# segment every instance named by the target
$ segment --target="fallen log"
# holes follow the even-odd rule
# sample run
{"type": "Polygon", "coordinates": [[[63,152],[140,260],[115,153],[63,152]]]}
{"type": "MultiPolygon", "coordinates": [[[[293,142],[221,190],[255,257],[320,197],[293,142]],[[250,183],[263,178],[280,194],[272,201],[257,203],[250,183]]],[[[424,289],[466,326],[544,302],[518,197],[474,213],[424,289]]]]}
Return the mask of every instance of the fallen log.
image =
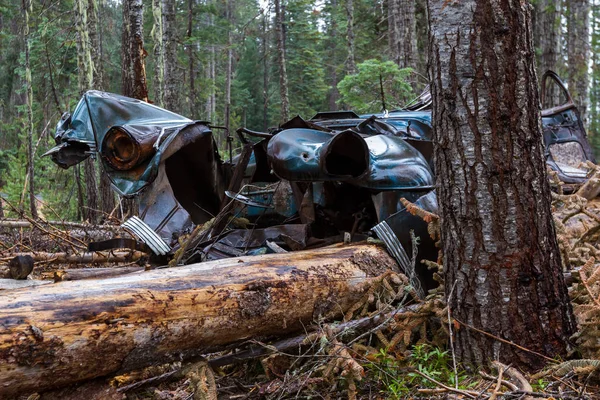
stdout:
{"type": "MultiPolygon", "coordinates": [[[[65,228],[78,229],[91,232],[98,231],[106,231],[115,232],[123,229],[118,225],[96,225],[64,221],[40,221],[37,222],[44,226],[60,226],[65,228]]],[[[17,228],[27,228],[32,227],[32,223],[27,220],[7,218],[9,219],[0,219],[0,227],[17,228]]]]}
{"type": "Polygon", "coordinates": [[[24,280],[8,279],[0,279],[0,295],[5,295],[8,291],[16,289],[29,288],[31,287],[45,285],[53,283],[52,281],[48,280],[36,280],[28,279],[24,280]]]}
{"type": "Polygon", "coordinates": [[[80,264],[80,263],[95,264],[115,262],[131,262],[136,261],[145,256],[145,253],[138,251],[103,251],[101,252],[86,252],[71,254],[63,252],[52,253],[46,252],[16,253],[12,253],[5,257],[0,257],[0,262],[5,261],[9,261],[15,257],[24,256],[31,256],[34,262],[43,262],[49,264],[75,263],[80,264]]]}
{"type": "Polygon", "coordinates": [[[54,282],[66,281],[90,279],[96,279],[112,277],[124,275],[136,272],[144,271],[144,267],[136,266],[122,266],[124,267],[92,268],[70,269],[55,271],[53,275],[54,282]]]}
{"type": "Polygon", "coordinates": [[[380,246],[369,244],[347,246],[339,245],[316,250],[227,259],[175,268],[160,269],[109,279],[62,282],[51,285],[13,291],[0,297],[0,398],[16,394],[52,389],[116,372],[122,373],[156,363],[188,359],[245,339],[286,334],[303,329],[314,320],[339,316],[356,304],[376,281],[378,277],[396,263],[380,246]]]}

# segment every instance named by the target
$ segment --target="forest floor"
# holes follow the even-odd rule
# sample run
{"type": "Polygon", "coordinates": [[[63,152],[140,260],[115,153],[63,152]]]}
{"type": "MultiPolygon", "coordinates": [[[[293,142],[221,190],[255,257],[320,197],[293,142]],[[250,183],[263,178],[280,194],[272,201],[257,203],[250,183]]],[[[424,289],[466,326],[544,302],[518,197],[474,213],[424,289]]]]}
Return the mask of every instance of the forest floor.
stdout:
{"type": "MultiPolygon", "coordinates": [[[[142,370],[100,379],[56,391],[20,397],[24,399],[206,399],[363,398],[433,398],[512,399],[552,398],[569,399],[600,399],[600,346],[598,341],[600,329],[600,265],[594,261],[600,258],[600,200],[589,201],[576,195],[554,195],[553,200],[555,223],[574,311],[580,328],[573,340],[576,345],[571,360],[552,363],[536,374],[525,374],[509,366],[493,363],[483,371],[456,364],[448,334],[453,325],[443,300],[443,278],[437,275],[442,285],[420,301],[390,276],[386,279],[345,316],[346,321],[392,315],[370,329],[353,332],[336,329],[342,321],[323,323],[300,332],[301,346],[281,347],[280,338],[258,338],[236,345],[236,354],[248,348],[261,349],[261,356],[234,363],[226,360],[233,350],[208,355],[191,361],[155,365],[142,370]]],[[[145,258],[133,259],[135,253],[120,254],[119,262],[61,262],[58,254],[79,254],[90,237],[106,236],[114,233],[94,226],[68,228],[29,221],[29,226],[0,228],[0,270],[16,254],[28,253],[37,257],[31,277],[37,280],[60,280],[60,271],[80,269],[132,266],[147,267],[145,258]]]]}

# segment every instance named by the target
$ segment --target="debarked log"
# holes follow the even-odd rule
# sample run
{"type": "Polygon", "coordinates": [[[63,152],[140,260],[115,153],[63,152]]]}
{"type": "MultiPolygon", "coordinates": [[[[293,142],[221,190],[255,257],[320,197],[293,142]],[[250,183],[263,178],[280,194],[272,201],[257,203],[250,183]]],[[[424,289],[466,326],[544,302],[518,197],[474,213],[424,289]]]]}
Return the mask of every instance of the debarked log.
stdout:
{"type": "Polygon", "coordinates": [[[62,282],[33,289],[22,289],[0,296],[0,397],[55,388],[116,372],[120,373],[141,368],[156,362],[168,362],[197,356],[245,339],[280,335],[302,330],[315,319],[338,317],[359,300],[380,275],[396,264],[382,247],[371,244],[339,245],[315,250],[228,259],[180,267],[154,270],[109,279],[62,282]]]}

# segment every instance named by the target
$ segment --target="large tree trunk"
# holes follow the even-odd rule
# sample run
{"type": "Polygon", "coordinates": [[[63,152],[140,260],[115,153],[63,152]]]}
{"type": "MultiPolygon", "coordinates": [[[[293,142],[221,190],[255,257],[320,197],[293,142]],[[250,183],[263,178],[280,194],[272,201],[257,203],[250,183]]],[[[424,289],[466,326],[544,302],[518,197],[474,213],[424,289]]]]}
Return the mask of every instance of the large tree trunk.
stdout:
{"type": "Polygon", "coordinates": [[[566,3],[568,7],[567,29],[568,29],[567,41],[568,59],[568,83],[570,94],[577,105],[582,119],[587,124],[588,93],[589,79],[590,43],[589,37],[590,33],[589,29],[590,17],[590,4],[589,0],[572,0],[566,3]]]}
{"type": "Polygon", "coordinates": [[[528,2],[516,0],[467,0],[459,2],[444,2],[429,0],[433,118],[438,195],[440,205],[446,291],[454,293],[449,303],[453,316],[463,325],[456,333],[457,354],[463,361],[482,365],[495,359],[530,370],[543,366],[545,360],[536,355],[493,339],[469,327],[470,326],[550,357],[566,355],[566,342],[575,328],[566,288],[561,271],[561,262],[550,210],[550,190],[546,177],[542,147],[539,99],[528,2]]]}
{"type": "Polygon", "coordinates": [[[380,274],[397,264],[381,247],[366,245],[337,246],[310,251],[237,258],[168,269],[162,269],[109,279],[66,282],[38,287],[33,290],[20,290],[0,295],[0,398],[35,391],[43,391],[119,371],[123,372],[159,362],[184,359],[252,337],[284,334],[302,330],[313,321],[339,316],[358,301],[380,274]]]}
{"type": "Polygon", "coordinates": [[[388,37],[391,59],[402,68],[409,67],[415,69],[417,57],[416,52],[417,47],[416,36],[416,7],[415,0],[388,0],[388,37]]]}
{"type": "Polygon", "coordinates": [[[164,68],[164,92],[163,97],[164,107],[175,112],[180,112],[179,108],[180,104],[177,84],[179,75],[177,69],[177,37],[176,14],[176,0],[162,0],[163,48],[164,54],[163,58],[164,68]]]}
{"type": "Polygon", "coordinates": [[[289,107],[288,82],[286,68],[285,45],[283,26],[284,22],[283,9],[282,10],[281,0],[274,0],[275,8],[275,28],[277,43],[277,59],[279,70],[280,96],[281,98],[281,122],[286,122],[289,118],[289,107]]]}
{"type": "MultiPolygon", "coordinates": [[[[538,61],[538,76],[540,76],[548,70],[558,71],[559,62],[561,31],[561,12],[562,0],[540,0],[535,3],[535,27],[534,34],[535,46],[539,54],[538,61]]],[[[558,105],[559,99],[559,89],[556,85],[552,85],[548,90],[545,102],[542,106],[546,108],[558,105]]]]}

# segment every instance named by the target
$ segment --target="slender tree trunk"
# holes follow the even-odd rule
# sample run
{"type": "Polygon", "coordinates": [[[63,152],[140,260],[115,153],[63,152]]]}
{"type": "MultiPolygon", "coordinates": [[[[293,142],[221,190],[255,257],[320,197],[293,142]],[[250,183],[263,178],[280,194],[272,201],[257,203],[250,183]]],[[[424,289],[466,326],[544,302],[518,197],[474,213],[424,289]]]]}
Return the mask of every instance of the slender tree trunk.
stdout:
{"type": "Polygon", "coordinates": [[[550,190],[545,174],[535,57],[531,39],[531,23],[528,3],[517,0],[467,0],[452,2],[429,0],[434,141],[446,288],[447,294],[453,293],[448,306],[461,327],[456,332],[456,353],[463,362],[484,365],[494,359],[528,370],[540,368],[546,361],[534,354],[483,335],[469,326],[550,357],[566,355],[567,342],[575,327],[566,287],[561,270],[561,262],[550,209],[550,190]]]}
{"type": "Polygon", "coordinates": [[[188,0],[188,19],[187,34],[188,42],[187,47],[189,70],[189,102],[190,116],[196,115],[196,100],[195,75],[194,48],[194,44],[191,43],[191,39],[193,34],[194,8],[195,0],[188,0]]]}
{"type": "Polygon", "coordinates": [[[410,67],[415,69],[417,60],[416,51],[417,46],[416,39],[416,17],[415,19],[416,7],[415,0],[388,0],[388,29],[390,53],[390,58],[402,68],[410,67]]]}
{"type": "Polygon", "coordinates": [[[591,71],[591,85],[589,94],[590,100],[590,107],[588,111],[589,119],[589,127],[590,139],[592,146],[597,155],[599,139],[598,135],[600,132],[600,24],[600,9],[597,0],[592,0],[591,32],[591,56],[592,60],[591,71]]]}
{"type": "Polygon", "coordinates": [[[99,28],[98,20],[99,16],[99,0],[88,0],[87,15],[87,20],[88,22],[87,27],[89,38],[90,49],[92,64],[92,83],[91,87],[98,90],[104,90],[103,77],[104,65],[101,60],[101,50],[99,28]]]}
{"type": "Polygon", "coordinates": [[[347,51],[348,53],[346,61],[346,72],[348,75],[355,74],[357,70],[356,68],[355,53],[355,44],[354,21],[354,7],[353,0],[346,0],[347,28],[346,36],[347,44],[347,51]]]}
{"type": "Polygon", "coordinates": [[[179,76],[177,69],[177,37],[176,14],[176,0],[162,0],[163,10],[162,20],[163,24],[164,74],[164,107],[175,112],[180,112],[180,107],[179,96],[177,84],[179,76]]]}
{"type": "Polygon", "coordinates": [[[568,32],[567,37],[568,63],[568,84],[570,93],[578,107],[581,117],[587,126],[587,112],[589,101],[588,92],[589,78],[590,44],[589,40],[590,30],[590,0],[572,0],[565,3],[568,7],[567,28],[568,32]]]}
{"type": "MultiPolygon", "coordinates": [[[[231,107],[231,89],[233,69],[233,52],[232,33],[231,29],[234,25],[233,16],[233,4],[232,0],[226,0],[226,18],[231,27],[228,29],[227,44],[227,64],[226,77],[225,100],[225,120],[226,134],[230,133],[231,107]]],[[[225,138],[223,138],[223,142],[225,142],[225,138]]]]}
{"type": "Polygon", "coordinates": [[[429,51],[428,50],[429,43],[428,38],[428,25],[427,4],[427,0],[416,0],[415,9],[416,16],[415,17],[417,44],[417,48],[416,52],[417,56],[417,72],[423,77],[422,82],[427,84],[427,68],[429,51]]]}
{"type": "MultiPolygon", "coordinates": [[[[337,88],[339,81],[337,70],[337,48],[336,44],[338,40],[338,23],[335,15],[331,15],[329,22],[327,38],[328,38],[328,47],[330,50],[328,57],[330,61],[327,63],[328,75],[330,79],[329,83],[331,88],[328,94],[328,110],[337,110],[338,106],[337,102],[339,99],[339,92],[337,88]]],[[[338,7],[338,0],[330,0],[331,13],[333,14],[338,7]]]]}
{"type": "Polygon", "coordinates": [[[266,11],[263,17],[262,26],[263,30],[261,40],[262,45],[263,83],[263,128],[266,133],[268,126],[269,95],[269,78],[268,45],[267,16],[266,11]]]}
{"type": "Polygon", "coordinates": [[[143,33],[143,7],[142,0],[125,0],[123,4],[123,30],[122,43],[123,73],[122,77],[123,85],[123,94],[127,96],[145,101],[148,99],[148,94],[146,78],[145,63],[146,52],[144,48],[143,33]]]}
{"type": "Polygon", "coordinates": [[[164,71],[164,61],[163,38],[162,11],[162,0],[152,0],[153,27],[151,33],[154,43],[153,52],[155,59],[154,61],[155,65],[154,102],[162,108],[164,105],[163,101],[164,71]]]}
{"type": "MultiPolygon", "coordinates": [[[[94,85],[96,89],[105,90],[104,75],[104,64],[102,60],[103,50],[103,42],[102,25],[98,22],[101,18],[104,5],[104,0],[89,0],[88,13],[88,17],[91,47],[92,51],[92,56],[94,68],[94,85]]],[[[109,215],[115,207],[115,195],[113,191],[107,174],[103,172],[103,167],[101,162],[97,162],[97,168],[100,172],[99,177],[99,208],[105,217],[109,215]]]]}
{"type": "MultiPolygon", "coordinates": [[[[97,44],[97,37],[93,26],[97,20],[96,16],[97,8],[94,0],[74,0],[77,47],[78,73],[78,83],[80,96],[86,91],[94,88],[94,67],[92,46],[97,44]],[[91,19],[89,14],[87,13],[91,11],[91,19]]],[[[93,223],[98,222],[98,189],[96,177],[95,159],[89,157],[84,162],[85,196],[85,205],[81,212],[82,216],[87,220],[93,223]]]]}
{"type": "Polygon", "coordinates": [[[26,183],[28,179],[30,211],[33,218],[37,218],[38,216],[35,194],[35,182],[33,144],[34,125],[33,118],[33,101],[32,78],[30,66],[30,52],[31,46],[29,22],[32,5],[30,0],[23,0],[22,6],[24,19],[23,33],[25,44],[25,77],[26,93],[27,115],[27,162],[26,183]]]}
{"type": "MultiPolygon", "coordinates": [[[[122,71],[123,95],[145,101],[148,99],[148,93],[145,66],[145,57],[147,53],[144,49],[143,34],[143,7],[142,0],[125,0],[123,3],[123,21],[122,52],[123,66],[122,71]]],[[[130,216],[137,213],[137,203],[135,199],[122,199],[123,217],[130,216]]]]}
{"type": "MultiPolygon", "coordinates": [[[[540,76],[548,70],[558,71],[559,65],[560,44],[561,32],[561,12],[562,0],[539,0],[535,5],[535,26],[534,37],[539,56],[538,63],[538,75],[540,76]]],[[[546,108],[558,105],[559,99],[559,91],[555,84],[549,88],[546,103],[541,106],[546,108]]]]}
{"type": "Polygon", "coordinates": [[[289,107],[288,82],[286,68],[285,46],[284,33],[284,17],[282,7],[281,0],[274,0],[275,8],[275,30],[277,38],[277,50],[278,56],[279,76],[281,104],[281,122],[286,122],[289,118],[289,107]]]}

